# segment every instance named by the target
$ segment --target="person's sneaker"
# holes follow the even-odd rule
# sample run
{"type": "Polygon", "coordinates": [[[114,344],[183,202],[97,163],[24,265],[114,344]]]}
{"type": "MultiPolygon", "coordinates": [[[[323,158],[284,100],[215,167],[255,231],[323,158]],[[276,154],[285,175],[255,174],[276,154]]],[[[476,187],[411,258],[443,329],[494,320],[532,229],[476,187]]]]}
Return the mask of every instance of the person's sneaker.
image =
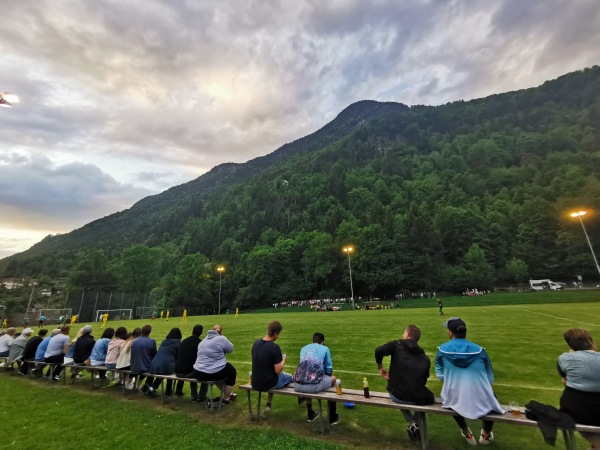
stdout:
{"type": "Polygon", "coordinates": [[[205,397],[196,397],[194,401],[194,399],[191,400],[196,402],[198,403],[202,403],[206,402],[207,398],[205,397]]]}
{"type": "Polygon", "coordinates": [[[341,422],[341,418],[339,414],[337,414],[331,418],[329,424],[332,425],[336,425],[340,423],[341,422]]]}
{"type": "Polygon", "coordinates": [[[146,392],[144,393],[149,397],[154,398],[158,397],[158,393],[152,388],[147,388],[146,392]]]}
{"type": "Polygon", "coordinates": [[[270,407],[266,407],[263,411],[259,416],[260,419],[264,420],[268,419],[270,415],[271,409],[270,407]]]}
{"type": "Polygon", "coordinates": [[[411,423],[407,428],[407,433],[409,437],[410,441],[417,442],[421,440],[420,430],[416,423],[411,423]]]}
{"type": "Polygon", "coordinates": [[[465,439],[469,445],[476,446],[477,444],[477,442],[470,430],[469,429],[467,434],[465,434],[461,429],[461,434],[464,439],[465,439]]]}
{"type": "Polygon", "coordinates": [[[320,413],[313,410],[309,410],[311,411],[308,411],[307,422],[311,423],[312,422],[316,420],[319,417],[320,413]]]}
{"type": "Polygon", "coordinates": [[[183,397],[185,394],[182,392],[175,392],[174,395],[178,397],[183,397]]]}
{"type": "Polygon", "coordinates": [[[165,392],[165,393],[164,395],[168,397],[170,397],[174,394],[171,392],[165,392]]]}
{"type": "Polygon", "coordinates": [[[53,378],[54,381],[59,381],[61,380],[60,375],[54,375],[53,378]]]}
{"type": "Polygon", "coordinates": [[[485,432],[482,428],[480,436],[479,443],[483,445],[487,445],[491,443],[494,439],[494,437],[493,432],[485,432]]]}
{"type": "Polygon", "coordinates": [[[148,385],[144,384],[141,388],[142,393],[146,394],[149,388],[148,385]]]}
{"type": "Polygon", "coordinates": [[[230,396],[229,400],[231,401],[235,401],[237,397],[237,394],[232,393],[231,395],[230,393],[230,396]]]}

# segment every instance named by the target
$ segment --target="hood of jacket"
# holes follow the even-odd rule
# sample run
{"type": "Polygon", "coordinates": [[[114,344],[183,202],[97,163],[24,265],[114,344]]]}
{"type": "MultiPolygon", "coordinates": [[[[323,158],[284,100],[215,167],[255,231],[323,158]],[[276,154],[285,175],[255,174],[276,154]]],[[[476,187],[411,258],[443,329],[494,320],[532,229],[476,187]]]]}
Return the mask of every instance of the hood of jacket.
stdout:
{"type": "Polygon", "coordinates": [[[425,353],[423,349],[418,345],[418,343],[411,339],[404,339],[398,341],[406,350],[412,354],[421,354],[425,353]]]}
{"type": "Polygon", "coordinates": [[[216,330],[212,330],[212,329],[207,332],[205,339],[209,339],[207,340],[213,339],[216,337],[222,336],[216,330]]]}
{"type": "Polygon", "coordinates": [[[448,360],[454,365],[458,367],[464,368],[469,366],[478,359],[483,351],[482,347],[464,339],[456,338],[451,341],[443,345],[438,348],[440,352],[448,360]]]}

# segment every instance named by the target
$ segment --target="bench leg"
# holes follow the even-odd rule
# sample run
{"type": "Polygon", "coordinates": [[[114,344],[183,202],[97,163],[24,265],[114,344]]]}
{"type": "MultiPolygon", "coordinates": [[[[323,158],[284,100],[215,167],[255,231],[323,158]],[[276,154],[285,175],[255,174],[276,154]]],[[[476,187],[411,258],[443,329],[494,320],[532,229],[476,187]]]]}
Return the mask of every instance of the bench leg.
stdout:
{"type": "Polygon", "coordinates": [[[318,399],[319,412],[319,416],[320,428],[321,434],[324,434],[324,427],[323,412],[322,403],[321,399],[318,399]]]}
{"type": "Polygon", "coordinates": [[[260,416],[261,399],[261,395],[262,393],[260,390],[258,393],[257,411],[257,418],[261,417],[260,416]]]}
{"type": "Polygon", "coordinates": [[[567,430],[563,429],[562,431],[565,443],[566,449],[569,450],[576,450],[576,445],[574,432],[572,431],[567,430]]]}
{"type": "Polygon", "coordinates": [[[422,450],[428,450],[428,435],[427,428],[426,417],[425,413],[416,413],[417,424],[418,424],[420,430],[421,440],[421,446],[422,450]]]}
{"type": "Polygon", "coordinates": [[[251,391],[249,390],[247,391],[248,401],[249,415],[251,420],[254,420],[254,417],[252,413],[251,395],[251,391]]]}

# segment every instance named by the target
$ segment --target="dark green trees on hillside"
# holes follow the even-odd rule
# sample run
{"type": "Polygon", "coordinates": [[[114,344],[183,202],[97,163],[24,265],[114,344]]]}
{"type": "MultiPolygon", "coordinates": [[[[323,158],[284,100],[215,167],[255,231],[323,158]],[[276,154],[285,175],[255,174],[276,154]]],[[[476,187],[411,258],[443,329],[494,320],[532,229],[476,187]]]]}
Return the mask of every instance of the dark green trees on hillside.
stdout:
{"type": "Polygon", "coordinates": [[[91,289],[121,289],[138,292],[160,288],[174,304],[214,305],[218,290],[217,264],[227,266],[222,285],[224,307],[269,305],[280,301],[329,296],[349,296],[348,265],[341,246],[351,243],[357,248],[352,257],[355,296],[392,296],[404,290],[435,290],[460,291],[526,282],[528,278],[548,278],[568,282],[581,274],[585,280],[599,279],[579,223],[568,217],[570,208],[589,208],[586,224],[591,241],[600,249],[600,216],[590,213],[600,207],[600,68],[596,67],[562,77],[537,88],[434,107],[361,102],[348,108],[326,127],[271,154],[242,165],[222,165],[196,180],[140,202],[131,209],[95,222],[69,235],[50,237],[23,254],[0,261],[4,276],[44,274],[69,277],[72,284],[91,289]]]}

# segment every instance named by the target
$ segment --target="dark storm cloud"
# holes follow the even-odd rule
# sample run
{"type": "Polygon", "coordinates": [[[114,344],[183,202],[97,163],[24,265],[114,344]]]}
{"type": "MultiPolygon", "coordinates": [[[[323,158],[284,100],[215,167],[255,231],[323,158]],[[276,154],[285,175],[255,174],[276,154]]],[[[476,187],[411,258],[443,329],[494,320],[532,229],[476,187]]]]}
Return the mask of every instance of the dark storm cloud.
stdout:
{"type": "Polygon", "coordinates": [[[0,212],[3,227],[42,229],[63,229],[82,225],[92,220],[126,208],[136,201],[150,194],[150,191],[119,183],[93,165],[78,163],[55,165],[46,157],[26,158],[19,155],[4,155],[0,160],[0,212]]]}

